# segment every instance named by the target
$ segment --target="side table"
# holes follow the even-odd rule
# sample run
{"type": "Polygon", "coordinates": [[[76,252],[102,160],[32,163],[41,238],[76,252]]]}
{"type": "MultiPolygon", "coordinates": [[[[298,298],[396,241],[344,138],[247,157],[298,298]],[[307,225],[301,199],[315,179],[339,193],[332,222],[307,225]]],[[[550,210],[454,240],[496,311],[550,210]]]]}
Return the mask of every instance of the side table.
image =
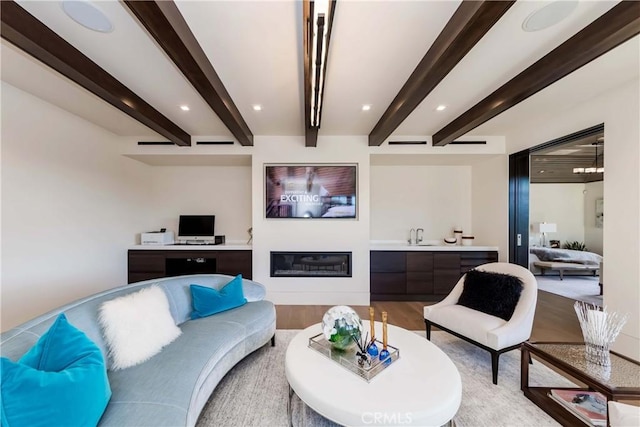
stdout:
{"type": "Polygon", "coordinates": [[[533,342],[524,342],[521,347],[521,389],[525,396],[546,412],[563,426],[585,426],[583,422],[569,411],[549,397],[550,389],[567,389],[596,391],[601,393],[609,400],[635,400],[640,399],[640,363],[614,352],[610,354],[611,366],[607,368],[587,362],[585,356],[585,347],[583,343],[533,342]],[[557,370],[587,385],[588,388],[536,387],[529,387],[529,361],[532,354],[547,362],[557,370]]]}

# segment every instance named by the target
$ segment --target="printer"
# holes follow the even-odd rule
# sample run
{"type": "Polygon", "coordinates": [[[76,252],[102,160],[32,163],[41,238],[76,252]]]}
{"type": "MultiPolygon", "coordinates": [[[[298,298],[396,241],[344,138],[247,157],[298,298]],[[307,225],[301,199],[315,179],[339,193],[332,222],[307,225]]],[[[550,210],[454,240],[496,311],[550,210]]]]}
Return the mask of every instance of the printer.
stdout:
{"type": "Polygon", "coordinates": [[[149,232],[141,233],[141,245],[171,245],[175,243],[173,231],[153,231],[149,232]]]}

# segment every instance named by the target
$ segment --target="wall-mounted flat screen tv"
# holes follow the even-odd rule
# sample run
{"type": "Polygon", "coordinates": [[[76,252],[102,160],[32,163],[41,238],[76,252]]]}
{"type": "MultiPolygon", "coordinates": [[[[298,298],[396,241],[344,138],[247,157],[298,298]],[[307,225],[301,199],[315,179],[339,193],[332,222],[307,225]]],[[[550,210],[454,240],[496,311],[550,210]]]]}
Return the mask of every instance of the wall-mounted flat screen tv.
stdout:
{"type": "Polygon", "coordinates": [[[266,218],[357,218],[357,165],[353,164],[267,164],[265,168],[265,182],[266,188],[265,206],[266,218]]]}
{"type": "Polygon", "coordinates": [[[179,219],[178,234],[178,238],[182,240],[193,241],[213,241],[215,233],[215,215],[180,215],[179,219]]]}

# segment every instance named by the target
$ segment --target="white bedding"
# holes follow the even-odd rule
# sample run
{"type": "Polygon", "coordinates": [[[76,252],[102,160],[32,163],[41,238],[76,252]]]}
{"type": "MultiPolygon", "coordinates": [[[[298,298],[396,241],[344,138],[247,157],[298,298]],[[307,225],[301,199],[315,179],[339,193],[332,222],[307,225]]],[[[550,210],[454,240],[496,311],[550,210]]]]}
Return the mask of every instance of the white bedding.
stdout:
{"type": "Polygon", "coordinates": [[[536,256],[541,261],[561,262],[582,264],[592,266],[599,266],[603,259],[601,255],[591,252],[566,249],[561,249],[542,247],[530,247],[530,253],[536,256]]]}

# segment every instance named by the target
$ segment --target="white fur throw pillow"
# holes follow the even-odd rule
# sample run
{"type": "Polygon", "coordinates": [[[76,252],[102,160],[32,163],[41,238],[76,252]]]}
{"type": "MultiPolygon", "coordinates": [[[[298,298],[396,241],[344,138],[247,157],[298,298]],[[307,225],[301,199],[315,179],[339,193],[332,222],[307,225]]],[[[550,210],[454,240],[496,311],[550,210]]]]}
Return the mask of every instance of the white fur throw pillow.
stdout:
{"type": "Polygon", "coordinates": [[[162,348],[176,339],[181,333],[180,327],[176,326],[170,312],[168,300],[163,290],[156,286],[151,286],[134,293],[108,301],[102,304],[99,311],[99,318],[112,362],[112,369],[117,370],[133,366],[143,362],[160,352],[162,348]]]}

